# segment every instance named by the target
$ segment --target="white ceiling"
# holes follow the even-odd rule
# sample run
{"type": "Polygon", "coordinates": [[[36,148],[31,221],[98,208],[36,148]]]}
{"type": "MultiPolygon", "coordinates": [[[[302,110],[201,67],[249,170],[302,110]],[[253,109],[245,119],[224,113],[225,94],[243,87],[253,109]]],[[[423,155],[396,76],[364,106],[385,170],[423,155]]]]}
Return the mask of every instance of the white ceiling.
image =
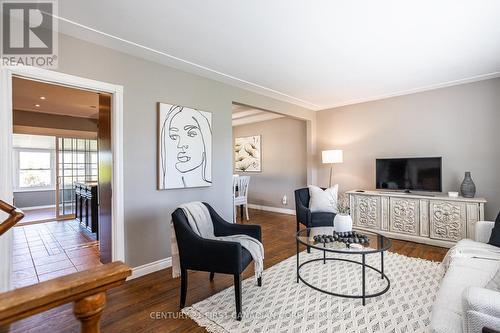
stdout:
{"type": "Polygon", "coordinates": [[[232,115],[232,126],[236,126],[265,121],[280,118],[285,117],[282,115],[253,108],[248,106],[240,105],[233,104],[232,115]]]}
{"type": "Polygon", "coordinates": [[[273,0],[220,0],[204,1],[184,0],[139,2],[130,0],[59,0],[60,30],[64,33],[95,42],[139,56],[310,108],[315,110],[436,88],[500,75],[500,0],[415,0],[411,1],[391,0],[273,0]]]}
{"type": "Polygon", "coordinates": [[[98,115],[99,93],[47,83],[14,77],[13,82],[13,109],[20,110],[76,117],[91,118],[97,119],[98,115]]]}

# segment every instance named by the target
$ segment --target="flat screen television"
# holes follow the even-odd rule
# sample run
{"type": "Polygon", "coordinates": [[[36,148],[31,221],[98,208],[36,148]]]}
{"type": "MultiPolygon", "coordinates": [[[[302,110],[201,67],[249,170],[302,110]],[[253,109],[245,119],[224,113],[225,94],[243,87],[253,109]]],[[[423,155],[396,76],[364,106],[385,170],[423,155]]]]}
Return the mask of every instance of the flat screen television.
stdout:
{"type": "Polygon", "coordinates": [[[442,157],[426,157],[424,158],[385,158],[376,160],[376,189],[394,190],[417,191],[442,192],[442,157]]]}

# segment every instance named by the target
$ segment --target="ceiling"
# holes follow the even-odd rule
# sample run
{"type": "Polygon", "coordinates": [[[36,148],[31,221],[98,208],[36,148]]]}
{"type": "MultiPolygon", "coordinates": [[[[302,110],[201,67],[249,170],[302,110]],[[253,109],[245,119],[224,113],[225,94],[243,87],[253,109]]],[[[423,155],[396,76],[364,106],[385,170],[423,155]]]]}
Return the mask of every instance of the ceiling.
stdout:
{"type": "Polygon", "coordinates": [[[78,89],[31,80],[14,77],[13,82],[13,109],[20,110],[76,117],[91,118],[97,119],[98,115],[99,93],[78,89]]]}
{"type": "Polygon", "coordinates": [[[67,0],[59,2],[60,30],[65,33],[151,60],[257,92],[315,110],[372,100],[488,78],[500,76],[500,0],[418,0],[411,1],[389,0],[278,0],[272,1],[262,0],[204,1],[196,0],[151,1],[143,5],[131,0],[67,0]]]}
{"type": "Polygon", "coordinates": [[[233,104],[232,115],[232,126],[236,126],[265,121],[280,118],[285,117],[282,115],[253,108],[248,106],[240,105],[233,104]]]}

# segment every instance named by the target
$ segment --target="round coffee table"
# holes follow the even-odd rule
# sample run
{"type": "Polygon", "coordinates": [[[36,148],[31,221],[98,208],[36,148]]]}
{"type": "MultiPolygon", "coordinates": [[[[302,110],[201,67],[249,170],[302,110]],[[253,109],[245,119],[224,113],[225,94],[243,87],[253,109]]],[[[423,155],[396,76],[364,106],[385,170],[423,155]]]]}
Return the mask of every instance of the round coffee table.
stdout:
{"type": "Polygon", "coordinates": [[[349,247],[341,241],[335,241],[326,243],[314,241],[314,236],[319,235],[333,235],[334,231],[333,227],[316,227],[299,230],[296,236],[296,242],[297,250],[296,254],[297,264],[297,282],[301,281],[308,286],[318,291],[335,296],[349,298],[362,299],[363,305],[366,303],[366,298],[376,297],[381,295],[388,291],[390,287],[390,280],[384,272],[384,252],[390,248],[392,244],[391,240],[378,233],[372,232],[355,230],[357,233],[368,236],[369,243],[361,244],[356,247],[349,247]],[[357,264],[361,266],[362,282],[362,295],[343,294],[331,292],[312,285],[303,278],[300,274],[300,269],[307,265],[322,260],[324,265],[328,261],[342,261],[357,264]],[[367,268],[379,273],[381,278],[386,280],[387,284],[385,288],[378,292],[370,294],[366,294],[366,289],[365,272],[367,268]],[[323,251],[323,258],[318,258],[310,259],[300,264],[299,251],[299,243],[308,246],[306,247],[323,251]],[[370,265],[366,264],[366,255],[371,254],[377,254],[380,253],[380,270],[370,265]],[[338,258],[325,256],[327,252],[338,254],[347,254],[353,257],[353,259],[338,258]],[[361,262],[354,260],[357,255],[361,256],[361,262]]]}

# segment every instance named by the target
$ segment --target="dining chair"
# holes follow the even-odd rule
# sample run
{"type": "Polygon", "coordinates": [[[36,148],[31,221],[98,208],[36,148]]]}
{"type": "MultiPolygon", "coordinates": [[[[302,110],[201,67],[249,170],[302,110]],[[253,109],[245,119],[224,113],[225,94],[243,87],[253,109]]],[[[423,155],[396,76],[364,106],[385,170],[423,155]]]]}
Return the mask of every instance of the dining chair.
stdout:
{"type": "Polygon", "coordinates": [[[248,191],[250,179],[250,176],[240,176],[238,177],[233,177],[233,219],[235,224],[236,222],[237,210],[237,206],[245,206],[245,212],[247,221],[249,220],[248,205],[248,191]]]}

